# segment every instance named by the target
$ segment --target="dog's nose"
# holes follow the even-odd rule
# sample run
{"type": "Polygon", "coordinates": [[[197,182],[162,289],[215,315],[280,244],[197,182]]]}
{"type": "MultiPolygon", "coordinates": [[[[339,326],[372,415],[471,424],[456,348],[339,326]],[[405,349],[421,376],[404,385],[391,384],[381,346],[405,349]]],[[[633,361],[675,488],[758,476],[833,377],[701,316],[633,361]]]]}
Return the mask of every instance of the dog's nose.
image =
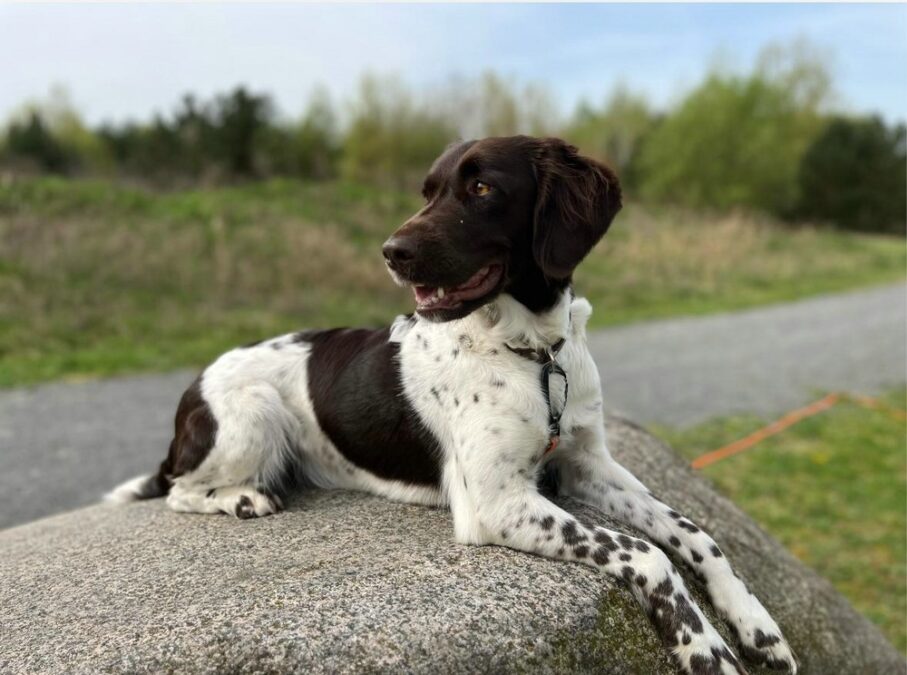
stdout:
{"type": "Polygon", "coordinates": [[[392,265],[399,265],[411,262],[416,257],[416,243],[409,237],[393,236],[384,243],[382,250],[385,260],[392,265]]]}

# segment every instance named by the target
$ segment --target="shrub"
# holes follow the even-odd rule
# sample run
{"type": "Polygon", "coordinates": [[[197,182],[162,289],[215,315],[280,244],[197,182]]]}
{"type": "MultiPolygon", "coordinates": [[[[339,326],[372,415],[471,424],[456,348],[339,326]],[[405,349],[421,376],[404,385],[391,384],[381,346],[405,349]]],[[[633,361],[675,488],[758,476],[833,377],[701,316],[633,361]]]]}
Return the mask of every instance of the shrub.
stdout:
{"type": "Polygon", "coordinates": [[[753,75],[743,76],[714,72],[682,101],[678,108],[666,117],[645,140],[640,159],[643,196],[653,199],[672,202],[691,207],[747,207],[784,216],[791,214],[797,203],[797,171],[804,152],[822,128],[820,109],[828,91],[828,76],[821,61],[796,49],[789,53],[765,52],[753,75]]]}
{"type": "Polygon", "coordinates": [[[838,117],[833,119],[805,153],[798,174],[800,193],[798,215],[803,218],[828,221],[846,229],[904,234],[907,226],[907,144],[904,124],[888,129],[879,117],[852,119],[838,117]]]}
{"type": "Polygon", "coordinates": [[[50,173],[66,173],[73,167],[75,160],[50,131],[39,112],[33,110],[24,121],[13,121],[8,127],[3,155],[7,163],[50,173]]]}

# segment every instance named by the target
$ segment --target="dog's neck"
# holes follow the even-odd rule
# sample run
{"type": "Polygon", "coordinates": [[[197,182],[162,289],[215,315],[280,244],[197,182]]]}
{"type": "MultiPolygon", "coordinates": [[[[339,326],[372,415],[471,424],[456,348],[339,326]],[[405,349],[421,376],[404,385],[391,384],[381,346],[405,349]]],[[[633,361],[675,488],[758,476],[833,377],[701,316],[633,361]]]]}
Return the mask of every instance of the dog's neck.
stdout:
{"type": "Polygon", "coordinates": [[[529,349],[546,349],[567,336],[570,329],[570,307],[572,300],[572,291],[569,286],[559,291],[553,306],[542,311],[534,312],[510,294],[505,293],[462,320],[480,322],[480,328],[502,344],[529,349]]]}
{"type": "Polygon", "coordinates": [[[503,292],[511,296],[533,313],[542,314],[554,308],[560,300],[565,291],[569,292],[572,281],[570,277],[563,279],[554,279],[547,276],[538,265],[533,263],[520,270],[515,270],[514,278],[510,280],[503,292]]]}
{"type": "MultiPolygon", "coordinates": [[[[499,349],[507,345],[518,348],[544,351],[576,332],[577,326],[572,324],[571,307],[574,303],[572,289],[569,285],[559,291],[555,300],[549,308],[536,313],[508,293],[503,293],[494,300],[461,319],[438,323],[426,320],[417,314],[397,317],[391,328],[390,340],[400,342],[415,324],[420,324],[433,331],[443,331],[458,335],[468,335],[474,345],[483,344],[488,350],[499,349]]],[[[583,324],[590,311],[582,313],[583,324]]]]}

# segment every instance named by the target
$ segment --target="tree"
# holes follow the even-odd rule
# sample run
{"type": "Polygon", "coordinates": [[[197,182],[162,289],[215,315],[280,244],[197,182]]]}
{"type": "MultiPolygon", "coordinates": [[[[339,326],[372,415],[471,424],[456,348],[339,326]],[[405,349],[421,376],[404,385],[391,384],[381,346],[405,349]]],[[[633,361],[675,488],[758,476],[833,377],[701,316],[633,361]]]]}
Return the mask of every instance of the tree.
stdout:
{"type": "Polygon", "coordinates": [[[198,179],[210,169],[213,162],[213,154],[216,148],[216,128],[213,120],[211,107],[198,103],[193,95],[186,94],[175,112],[170,126],[173,133],[173,149],[175,153],[170,159],[171,169],[198,179]]]}
{"type": "Polygon", "coordinates": [[[640,158],[643,195],[651,199],[677,202],[688,206],[725,208],[741,206],[764,210],[783,216],[791,215],[797,203],[797,174],[802,156],[822,128],[822,108],[829,95],[827,71],[820,58],[798,44],[788,50],[776,47],[765,51],[753,73],[745,77],[714,70],[646,139],[640,158]]]}
{"type": "Polygon", "coordinates": [[[271,125],[264,129],[258,145],[260,154],[259,163],[261,171],[267,175],[293,176],[316,180],[335,177],[340,149],[336,117],[328,93],[323,89],[316,89],[302,118],[297,122],[285,122],[271,125]]]}
{"type": "Polygon", "coordinates": [[[515,89],[499,76],[492,72],[486,72],[480,81],[477,111],[481,126],[480,136],[504,136],[516,134],[520,127],[520,106],[515,89]]]}
{"type": "Polygon", "coordinates": [[[582,152],[607,163],[615,169],[625,187],[632,187],[637,183],[635,165],[643,140],[655,125],[655,118],[644,98],[631,92],[621,84],[613,90],[600,112],[587,103],[581,103],[568,126],[564,130],[564,136],[580,148],[582,152]]]}
{"type": "Polygon", "coordinates": [[[32,104],[41,114],[46,121],[51,132],[60,144],[71,161],[73,170],[96,173],[109,171],[114,163],[107,149],[96,133],[85,125],[66,88],[59,86],[53,86],[46,98],[32,104]]]}
{"type": "Polygon", "coordinates": [[[212,141],[214,155],[220,160],[228,173],[235,176],[251,177],[256,174],[256,144],[264,130],[270,125],[273,114],[273,107],[268,96],[251,94],[243,87],[239,87],[227,96],[219,96],[214,103],[212,141]]]}
{"type": "Polygon", "coordinates": [[[112,159],[105,145],[96,133],[85,126],[71,101],[66,89],[60,86],[53,86],[47,96],[27,103],[20,112],[14,115],[7,130],[6,157],[9,162],[30,164],[40,170],[55,173],[69,173],[77,170],[104,171],[110,168],[112,159]]]}
{"type": "Polygon", "coordinates": [[[25,120],[12,122],[7,130],[4,154],[11,162],[30,164],[39,170],[51,173],[65,173],[72,168],[74,162],[60,142],[54,137],[38,111],[32,111],[25,120]]]}
{"type": "Polygon", "coordinates": [[[306,111],[295,132],[294,139],[295,154],[298,158],[298,175],[315,179],[324,179],[332,177],[335,173],[340,149],[339,145],[337,119],[329,94],[324,88],[319,88],[314,91],[306,111]]]}
{"type": "Polygon", "coordinates": [[[825,220],[847,229],[905,234],[907,223],[907,134],[904,124],[888,129],[879,117],[855,119],[835,117],[805,153],[799,169],[798,180],[800,191],[798,215],[803,218],[825,220]]]}
{"type": "Polygon", "coordinates": [[[357,99],[351,105],[351,121],[344,140],[342,171],[347,179],[390,185],[401,189],[416,187],[426,169],[448,143],[457,138],[456,131],[443,116],[415,103],[410,93],[398,78],[367,76],[361,81],[357,99]]]}
{"type": "Polygon", "coordinates": [[[521,86],[513,80],[505,78],[492,71],[487,71],[477,78],[453,77],[445,85],[433,93],[431,111],[440,117],[464,139],[521,134],[540,136],[554,134],[559,126],[558,111],[551,93],[543,84],[531,83],[521,86]]]}

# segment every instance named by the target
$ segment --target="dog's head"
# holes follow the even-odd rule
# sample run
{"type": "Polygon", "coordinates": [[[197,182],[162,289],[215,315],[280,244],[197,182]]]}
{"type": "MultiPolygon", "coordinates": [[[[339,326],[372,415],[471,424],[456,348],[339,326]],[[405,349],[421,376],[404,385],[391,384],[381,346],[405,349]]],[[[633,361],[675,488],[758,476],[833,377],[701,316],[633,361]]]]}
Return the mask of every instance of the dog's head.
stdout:
{"type": "Polygon", "coordinates": [[[621,191],[615,174],[602,164],[578,154],[577,149],[560,140],[514,136],[453,144],[437,159],[424,180],[423,193],[427,203],[385,242],[382,250],[389,270],[397,282],[412,286],[419,315],[441,322],[463,317],[503,293],[510,293],[534,312],[549,307],[557,291],[569,284],[573,271],[604,234],[621,205],[621,191]]]}

